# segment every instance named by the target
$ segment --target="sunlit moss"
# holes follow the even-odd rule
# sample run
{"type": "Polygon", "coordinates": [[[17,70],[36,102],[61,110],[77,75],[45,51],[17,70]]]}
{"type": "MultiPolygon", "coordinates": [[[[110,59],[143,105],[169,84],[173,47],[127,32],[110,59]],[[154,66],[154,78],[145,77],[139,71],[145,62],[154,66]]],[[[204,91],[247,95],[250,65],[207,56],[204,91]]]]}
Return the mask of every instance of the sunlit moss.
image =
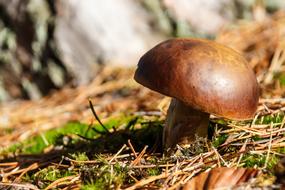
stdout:
{"type": "Polygon", "coordinates": [[[241,164],[243,164],[244,167],[256,167],[261,168],[265,166],[266,166],[267,169],[271,170],[276,165],[279,160],[279,158],[274,155],[271,155],[269,156],[267,161],[266,162],[267,156],[268,155],[261,154],[263,155],[257,154],[253,154],[247,153],[249,154],[246,154],[242,157],[241,164]]]}
{"type": "Polygon", "coordinates": [[[126,167],[123,167],[118,164],[112,165],[106,164],[104,164],[100,166],[94,166],[90,167],[84,166],[80,169],[81,178],[83,183],[82,189],[115,189],[119,188],[126,178],[127,174],[127,170],[126,167]]]}
{"type": "Polygon", "coordinates": [[[219,146],[225,142],[228,137],[228,135],[226,134],[222,134],[214,138],[212,142],[213,146],[217,148],[219,146]]]}

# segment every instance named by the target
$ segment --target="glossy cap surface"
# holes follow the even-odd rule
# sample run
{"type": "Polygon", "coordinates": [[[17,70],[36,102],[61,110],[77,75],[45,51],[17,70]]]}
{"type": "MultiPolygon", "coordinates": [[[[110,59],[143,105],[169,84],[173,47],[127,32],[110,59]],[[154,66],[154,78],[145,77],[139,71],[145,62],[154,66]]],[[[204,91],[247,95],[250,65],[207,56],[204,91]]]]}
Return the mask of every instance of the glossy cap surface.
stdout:
{"type": "Polygon", "coordinates": [[[232,119],[248,119],[252,118],[257,108],[259,95],[258,83],[252,69],[248,67],[246,60],[237,52],[230,48],[212,41],[199,39],[172,39],[161,43],[156,46],[143,55],[139,61],[137,69],[134,77],[137,82],[153,90],[165,95],[179,99],[188,105],[205,112],[232,119]]]}

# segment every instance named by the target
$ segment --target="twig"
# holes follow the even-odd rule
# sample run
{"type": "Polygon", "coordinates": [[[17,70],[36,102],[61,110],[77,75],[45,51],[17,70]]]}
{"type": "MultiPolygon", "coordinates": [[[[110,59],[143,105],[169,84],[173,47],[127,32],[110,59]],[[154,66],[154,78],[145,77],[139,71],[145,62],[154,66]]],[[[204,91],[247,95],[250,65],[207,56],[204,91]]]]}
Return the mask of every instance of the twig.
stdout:
{"type": "Polygon", "coordinates": [[[19,182],[19,181],[23,175],[27,173],[28,171],[36,169],[39,167],[38,163],[35,163],[31,165],[23,170],[23,172],[13,181],[15,182],[19,182]]]}
{"type": "Polygon", "coordinates": [[[125,143],[118,152],[110,159],[109,164],[120,154],[123,150],[127,147],[125,143]]]}
{"type": "Polygon", "coordinates": [[[36,169],[40,166],[36,163],[33,164],[27,168],[22,169],[10,172],[11,173],[3,174],[2,177],[8,177],[8,176],[20,173],[25,172],[27,169],[32,170],[36,169]],[[31,167],[32,166],[34,167],[31,167]]]}
{"type": "MultiPolygon", "coordinates": [[[[246,150],[246,148],[248,140],[247,138],[239,151],[240,152],[245,152],[246,150]]],[[[238,160],[237,164],[238,166],[244,154],[242,153],[241,153],[238,160]]]]}
{"type": "Polygon", "coordinates": [[[182,176],[182,177],[179,181],[174,184],[170,185],[172,186],[167,189],[169,190],[173,190],[178,189],[178,187],[182,185],[182,182],[188,177],[186,175],[182,176]]]}
{"type": "Polygon", "coordinates": [[[160,111],[138,111],[134,113],[135,115],[142,116],[161,116],[162,114],[162,112],[160,111]]]}
{"type": "Polygon", "coordinates": [[[110,133],[109,131],[101,121],[98,116],[97,113],[96,113],[92,103],[91,99],[87,100],[89,101],[89,105],[93,114],[95,118],[99,123],[105,131],[105,132],[110,133]]]}
{"type": "Polygon", "coordinates": [[[166,170],[169,166],[173,167],[171,166],[175,166],[175,164],[168,164],[156,165],[153,164],[149,165],[144,165],[132,166],[129,168],[156,168],[154,167],[161,168],[166,168],[166,170]]]}
{"type": "Polygon", "coordinates": [[[7,162],[5,163],[0,163],[0,167],[11,166],[17,166],[18,164],[18,162],[7,162]]]}
{"type": "MultiPolygon", "coordinates": [[[[268,147],[268,149],[265,162],[264,167],[265,169],[267,166],[268,162],[271,149],[272,143],[272,132],[270,132],[270,139],[268,147]]],[[[270,127],[271,126],[270,128],[272,128],[272,122],[271,123],[270,127]]]]}
{"type": "Polygon", "coordinates": [[[39,189],[35,186],[31,184],[27,184],[11,183],[6,183],[0,182],[0,187],[7,186],[8,188],[11,187],[15,187],[17,189],[28,189],[33,190],[37,190],[39,189]]]}
{"type": "MultiPolygon", "coordinates": [[[[177,176],[169,175],[169,177],[165,180],[165,184],[167,184],[171,179],[171,184],[170,182],[171,186],[172,186],[176,180],[177,176]]],[[[173,168],[174,168],[174,173],[178,171],[179,165],[180,165],[178,160],[177,159],[176,164],[173,168]]]]}
{"type": "Polygon", "coordinates": [[[202,170],[200,167],[199,169],[195,170],[191,173],[192,174],[188,176],[183,182],[183,184],[184,184],[191,179],[191,178],[202,170]]]}
{"type": "MultiPolygon", "coordinates": [[[[126,190],[134,190],[138,188],[148,184],[154,181],[165,178],[169,176],[169,174],[162,173],[162,174],[156,176],[152,176],[145,179],[139,181],[132,186],[125,189],[126,190]]],[[[179,175],[184,173],[184,172],[180,170],[174,173],[171,174],[174,176],[179,175]]]]}
{"type": "Polygon", "coordinates": [[[128,139],[128,144],[131,150],[135,157],[136,159],[137,157],[137,155],[134,149],[134,148],[131,143],[130,139],[128,139]]]}
{"type": "MultiPolygon", "coordinates": [[[[100,161],[94,160],[89,160],[85,161],[75,160],[68,157],[64,157],[65,160],[75,163],[80,164],[94,164],[101,163],[100,161]]],[[[122,158],[126,158],[132,156],[134,156],[134,154],[132,153],[128,154],[119,155],[115,158],[117,159],[122,158]]],[[[149,167],[154,167],[157,165],[148,165],[150,166],[146,166],[146,168],[149,167]]],[[[133,168],[139,168],[140,166],[133,166],[133,168]]],[[[106,160],[109,160],[113,158],[111,158],[106,158],[106,160]]],[[[108,164],[112,164],[114,163],[110,163],[108,164]]],[[[141,166],[142,167],[143,169],[143,166],[141,166]]]]}
{"type": "Polygon", "coordinates": [[[221,167],[220,158],[220,156],[218,152],[213,145],[212,148],[214,151],[217,157],[218,167],[221,167]]]}
{"type": "Polygon", "coordinates": [[[137,157],[130,165],[131,166],[133,166],[139,163],[139,162],[145,153],[147,148],[149,147],[146,145],[137,157]]]}
{"type": "Polygon", "coordinates": [[[136,182],[140,181],[138,180],[134,177],[134,176],[129,173],[127,174],[136,182]]]}
{"type": "Polygon", "coordinates": [[[64,157],[64,159],[73,163],[82,164],[94,164],[101,163],[99,161],[95,160],[89,160],[85,161],[75,160],[68,157],[64,157]]]}
{"type": "Polygon", "coordinates": [[[77,180],[79,180],[80,176],[79,175],[75,175],[73,176],[69,176],[58,179],[57,180],[53,182],[45,188],[45,190],[49,190],[50,189],[55,188],[61,183],[65,181],[68,181],[68,184],[73,183],[77,180]]]}

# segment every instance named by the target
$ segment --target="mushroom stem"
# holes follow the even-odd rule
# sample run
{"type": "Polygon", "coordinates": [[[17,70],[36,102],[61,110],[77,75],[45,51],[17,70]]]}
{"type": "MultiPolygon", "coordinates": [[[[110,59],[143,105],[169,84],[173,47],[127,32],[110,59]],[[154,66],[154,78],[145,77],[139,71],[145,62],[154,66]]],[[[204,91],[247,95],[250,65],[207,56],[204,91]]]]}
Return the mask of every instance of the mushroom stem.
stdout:
{"type": "Polygon", "coordinates": [[[166,120],[166,125],[164,129],[163,136],[163,143],[165,148],[171,148],[177,144],[181,145],[185,144],[189,144],[195,140],[195,136],[203,137],[207,137],[208,131],[209,118],[210,114],[197,110],[174,98],[172,98],[170,105],[168,109],[166,120]]]}

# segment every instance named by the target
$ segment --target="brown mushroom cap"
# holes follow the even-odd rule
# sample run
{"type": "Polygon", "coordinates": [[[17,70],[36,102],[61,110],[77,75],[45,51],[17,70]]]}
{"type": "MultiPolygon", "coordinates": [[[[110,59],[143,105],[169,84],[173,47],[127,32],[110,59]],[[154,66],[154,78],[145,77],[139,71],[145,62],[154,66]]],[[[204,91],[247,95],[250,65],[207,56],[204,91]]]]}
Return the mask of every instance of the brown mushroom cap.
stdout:
{"type": "Polygon", "coordinates": [[[258,84],[252,69],[248,67],[247,62],[241,55],[232,49],[212,41],[199,39],[172,39],[161,43],[156,46],[143,55],[139,61],[138,66],[134,77],[137,82],[153,90],[168,96],[173,97],[182,101],[186,104],[201,111],[232,119],[247,119],[252,118],[257,108],[259,93],[258,84]]]}

